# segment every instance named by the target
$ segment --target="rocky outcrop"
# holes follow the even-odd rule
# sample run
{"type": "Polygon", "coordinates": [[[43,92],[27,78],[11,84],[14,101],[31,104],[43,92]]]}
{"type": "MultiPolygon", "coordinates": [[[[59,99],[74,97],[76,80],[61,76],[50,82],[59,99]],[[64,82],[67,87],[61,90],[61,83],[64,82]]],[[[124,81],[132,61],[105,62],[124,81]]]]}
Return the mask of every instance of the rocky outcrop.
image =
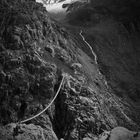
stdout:
{"type": "Polygon", "coordinates": [[[117,101],[117,97],[115,98],[110,95],[110,94],[99,92],[94,91],[90,88],[83,86],[81,82],[79,82],[75,79],[71,78],[70,77],[66,83],[65,82],[64,88],[57,99],[56,104],[56,111],[54,117],[54,129],[58,137],[59,138],[63,138],[69,140],[74,140],[90,138],[91,139],[96,138],[102,133],[106,130],[110,130],[115,127],[119,125],[121,125],[129,128],[129,129],[133,128],[133,130],[138,126],[123,112],[126,111],[120,108],[125,108],[121,102],[117,101]]]}
{"type": "MultiPolygon", "coordinates": [[[[21,4],[25,7],[19,13],[20,5],[13,5],[14,9],[9,7],[1,7],[10,10],[14,12],[9,14],[9,22],[7,22],[7,18],[2,20],[4,22],[1,26],[5,29],[1,33],[1,51],[0,58],[1,68],[0,72],[1,80],[1,110],[0,114],[1,118],[1,123],[7,123],[12,121],[15,122],[22,119],[27,115],[37,111],[37,110],[42,108],[41,101],[47,103],[46,98],[50,99],[53,95],[54,87],[56,80],[56,76],[55,76],[57,69],[54,63],[45,62],[43,57],[40,57],[43,55],[42,51],[45,46],[39,44],[43,43],[44,36],[43,33],[43,28],[41,21],[37,18],[42,15],[42,19],[49,18],[43,12],[43,7],[41,11],[35,14],[37,16],[33,16],[28,13],[24,13],[24,10],[29,10],[29,5],[32,5],[37,9],[41,9],[39,4],[37,5],[33,2],[29,2],[28,6],[25,1],[21,4]],[[36,22],[30,22],[35,20],[36,18],[36,22]]],[[[45,25],[48,22],[44,22],[45,25]]],[[[5,11],[1,11],[1,13],[5,11]]]]}
{"type": "Polygon", "coordinates": [[[12,123],[2,127],[0,127],[0,139],[3,140],[10,140],[8,139],[13,140],[58,140],[55,134],[52,129],[44,129],[39,126],[31,124],[27,125],[23,124],[22,126],[20,123],[20,125],[12,123]]]}
{"type": "Polygon", "coordinates": [[[2,0],[0,3],[0,69],[0,122],[0,137],[2,140],[9,139],[32,139],[30,140],[38,139],[42,140],[46,139],[50,140],[54,139],[55,140],[62,138],[67,140],[90,139],[97,137],[105,130],[109,130],[119,125],[132,129],[138,129],[139,125],[136,120],[133,119],[130,105],[126,102],[114,94],[113,90],[108,86],[106,85],[104,76],[100,73],[97,65],[92,58],[87,52],[82,50],[86,45],[84,47],[84,41],[67,32],[65,28],[61,27],[58,23],[49,18],[48,13],[42,5],[30,0],[31,1],[21,0],[16,1],[6,0],[2,0]],[[30,117],[35,115],[44,109],[52,100],[59,88],[62,77],[64,74],[66,75],[58,96],[49,109],[39,116],[29,121],[22,125],[20,122],[30,117]]]}
{"type": "Polygon", "coordinates": [[[110,140],[118,140],[125,139],[132,140],[132,139],[136,140],[140,139],[140,132],[133,132],[128,130],[128,129],[121,127],[118,127],[114,128],[112,131],[111,129],[110,136],[110,140]]]}

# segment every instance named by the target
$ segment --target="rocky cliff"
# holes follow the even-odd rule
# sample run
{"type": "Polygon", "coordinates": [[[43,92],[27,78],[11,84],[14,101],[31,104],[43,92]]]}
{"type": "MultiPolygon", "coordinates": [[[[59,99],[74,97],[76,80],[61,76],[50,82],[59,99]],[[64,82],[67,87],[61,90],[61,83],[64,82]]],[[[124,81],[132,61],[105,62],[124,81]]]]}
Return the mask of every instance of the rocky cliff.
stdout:
{"type": "Polygon", "coordinates": [[[104,130],[108,131],[117,126],[123,126],[135,131],[140,127],[139,122],[139,112],[135,109],[131,103],[116,95],[110,85],[106,82],[106,78],[102,75],[93,55],[85,42],[82,38],[79,33],[74,35],[68,31],[57,22],[49,18],[48,13],[42,4],[37,3],[32,0],[28,1],[24,0],[2,0],[0,3],[0,80],[0,139],[5,140],[11,139],[14,140],[21,140],[25,139],[34,140],[56,140],[62,138],[66,140],[91,139],[97,138],[104,130]],[[29,121],[23,121],[41,112],[53,99],[60,87],[60,82],[62,85],[60,91],[56,99],[48,109],[40,115],[29,121]]]}

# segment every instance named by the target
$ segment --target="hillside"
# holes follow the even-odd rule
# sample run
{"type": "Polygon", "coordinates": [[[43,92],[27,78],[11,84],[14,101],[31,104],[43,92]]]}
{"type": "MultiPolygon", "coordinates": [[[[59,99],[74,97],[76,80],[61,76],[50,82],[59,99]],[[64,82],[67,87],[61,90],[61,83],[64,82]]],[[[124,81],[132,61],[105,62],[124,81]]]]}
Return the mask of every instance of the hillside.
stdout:
{"type": "Polygon", "coordinates": [[[91,1],[91,3],[81,4],[77,2],[67,5],[68,7],[67,22],[71,25],[83,28],[87,40],[91,45],[98,56],[98,60],[102,72],[106,77],[108,81],[117,94],[121,96],[128,96],[135,102],[139,102],[140,97],[139,90],[139,47],[140,41],[139,43],[140,33],[140,18],[139,11],[140,3],[137,1],[130,1],[132,0],[127,1],[125,0],[121,1],[117,0],[115,1],[111,0],[106,3],[104,0],[100,0],[100,2],[95,1],[91,1]]]}
{"type": "MultiPolygon", "coordinates": [[[[43,6],[43,4],[37,3],[33,0],[2,0],[0,3],[0,83],[0,140],[23,140],[27,139],[32,140],[57,140],[62,138],[65,140],[87,140],[98,139],[101,134],[112,129],[117,126],[122,126],[134,131],[138,131],[140,127],[140,122],[139,118],[140,112],[135,103],[139,106],[137,91],[133,100],[124,95],[131,95],[131,92],[128,94],[124,92],[123,97],[119,95],[111,84],[115,78],[111,76],[109,79],[104,68],[102,62],[110,61],[111,69],[116,64],[120,69],[124,67],[124,62],[117,60],[118,63],[114,63],[114,55],[116,51],[111,52],[109,47],[104,40],[103,31],[102,29],[100,35],[97,27],[95,31],[95,29],[92,27],[89,33],[89,28],[79,28],[73,31],[72,27],[67,28],[53,19],[43,6]],[[96,41],[100,42],[101,38],[104,44],[105,45],[100,44],[98,48],[95,49],[92,37],[96,30],[97,30],[98,31],[96,41]],[[98,60],[96,60],[96,55],[92,51],[90,45],[97,54],[98,60]],[[110,52],[107,56],[105,50],[110,52]],[[82,33],[78,32],[82,29],[82,33]],[[106,49],[102,48],[106,45],[106,49]],[[109,60],[106,57],[108,56],[109,60]]],[[[125,72],[120,77],[125,81],[125,72]]],[[[128,77],[127,81],[132,80],[128,77]]],[[[120,73],[115,69],[114,71],[120,73]]],[[[103,27],[102,23],[100,26],[103,27]]],[[[121,56],[115,55],[117,57],[121,56]]],[[[139,78],[137,73],[137,78],[139,78]]]]}

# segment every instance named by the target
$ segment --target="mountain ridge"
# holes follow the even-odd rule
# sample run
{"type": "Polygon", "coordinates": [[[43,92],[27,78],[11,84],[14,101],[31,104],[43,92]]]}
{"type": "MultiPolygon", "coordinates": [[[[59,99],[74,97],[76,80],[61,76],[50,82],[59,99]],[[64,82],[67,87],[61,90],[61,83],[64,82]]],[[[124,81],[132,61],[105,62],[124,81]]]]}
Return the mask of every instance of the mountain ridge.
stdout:
{"type": "MultiPolygon", "coordinates": [[[[131,101],[125,100],[114,94],[111,86],[107,87],[105,81],[107,78],[101,73],[100,64],[101,58],[98,51],[93,46],[92,40],[93,41],[91,32],[85,28],[78,27],[80,28],[77,30],[73,30],[65,27],[51,18],[43,5],[31,0],[30,1],[20,0],[16,1],[4,0],[0,2],[0,23],[1,27],[0,34],[0,76],[1,80],[0,85],[0,139],[4,140],[13,139],[24,139],[57,140],[62,138],[66,140],[88,139],[98,139],[100,135],[105,131],[110,131],[115,127],[122,126],[134,131],[138,131],[139,127],[139,114],[134,107],[131,101]],[[57,97],[53,104],[44,113],[24,124],[16,123],[34,116],[46,108],[56,95],[57,97]],[[63,73],[67,73],[58,95],[56,94],[60,87],[62,81],[63,73]],[[97,57],[93,54],[91,50],[96,53],[97,57]],[[82,29],[82,33],[80,37],[80,29],[82,29]],[[93,48],[89,49],[89,44],[93,48]]],[[[99,45],[99,49],[103,47],[103,45],[99,45]]],[[[105,53],[101,51],[103,55],[105,53]]]]}

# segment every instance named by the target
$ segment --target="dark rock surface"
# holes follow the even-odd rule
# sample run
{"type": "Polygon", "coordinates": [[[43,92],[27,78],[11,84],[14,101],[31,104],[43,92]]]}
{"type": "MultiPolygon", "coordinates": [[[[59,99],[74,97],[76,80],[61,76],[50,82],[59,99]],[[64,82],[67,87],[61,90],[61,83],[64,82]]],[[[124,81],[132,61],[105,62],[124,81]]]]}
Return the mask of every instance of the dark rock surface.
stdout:
{"type": "Polygon", "coordinates": [[[24,124],[20,125],[19,125],[12,123],[13,124],[9,124],[5,126],[0,127],[0,139],[3,140],[10,140],[8,139],[13,140],[58,140],[55,134],[52,129],[49,128],[45,129],[44,129],[39,126],[31,124],[27,125],[24,124]]]}
{"type": "Polygon", "coordinates": [[[97,65],[94,61],[92,56],[89,54],[84,49],[86,45],[79,35],[75,36],[66,31],[65,27],[62,27],[56,22],[49,18],[48,13],[42,5],[30,0],[31,1],[21,0],[2,0],[0,3],[0,125],[1,123],[0,132],[0,139],[4,140],[13,139],[20,140],[24,139],[39,140],[56,140],[62,138],[66,140],[86,140],[96,138],[105,130],[110,130],[117,126],[123,126],[136,131],[140,126],[138,117],[140,112],[136,112],[131,103],[115,95],[111,87],[106,85],[104,76],[100,73],[97,65]],[[56,100],[49,109],[38,117],[24,124],[17,125],[16,123],[35,115],[44,109],[53,98],[58,89],[64,73],[67,74],[65,78],[60,92],[56,100]]]}

